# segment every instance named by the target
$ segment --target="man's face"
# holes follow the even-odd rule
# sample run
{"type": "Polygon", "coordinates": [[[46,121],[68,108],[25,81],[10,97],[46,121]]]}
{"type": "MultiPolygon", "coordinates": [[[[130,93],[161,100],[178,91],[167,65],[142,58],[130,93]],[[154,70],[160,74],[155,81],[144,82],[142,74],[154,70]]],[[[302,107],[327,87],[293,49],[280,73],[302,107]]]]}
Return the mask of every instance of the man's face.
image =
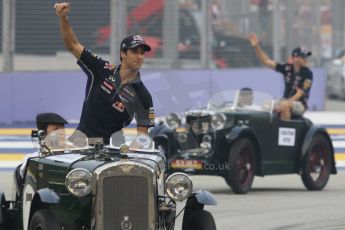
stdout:
{"type": "Polygon", "coordinates": [[[134,49],[128,49],[126,54],[124,51],[121,51],[122,63],[123,64],[128,68],[131,70],[138,70],[140,69],[142,65],[144,60],[145,52],[144,48],[141,46],[139,46],[134,49]]]}
{"type": "Polygon", "coordinates": [[[293,59],[293,63],[299,66],[305,66],[307,63],[307,59],[299,56],[294,57],[291,59],[293,59]]]}
{"type": "Polygon", "coordinates": [[[47,131],[45,140],[47,145],[50,149],[58,149],[63,148],[65,147],[66,139],[66,135],[63,124],[50,124],[47,126],[46,133],[47,131]]]}
{"type": "Polygon", "coordinates": [[[62,124],[50,124],[47,126],[46,135],[47,135],[56,130],[63,129],[64,129],[64,125],[62,124]]]}
{"type": "Polygon", "coordinates": [[[241,92],[239,98],[239,103],[243,105],[252,105],[253,103],[253,96],[252,92],[241,92]]]}

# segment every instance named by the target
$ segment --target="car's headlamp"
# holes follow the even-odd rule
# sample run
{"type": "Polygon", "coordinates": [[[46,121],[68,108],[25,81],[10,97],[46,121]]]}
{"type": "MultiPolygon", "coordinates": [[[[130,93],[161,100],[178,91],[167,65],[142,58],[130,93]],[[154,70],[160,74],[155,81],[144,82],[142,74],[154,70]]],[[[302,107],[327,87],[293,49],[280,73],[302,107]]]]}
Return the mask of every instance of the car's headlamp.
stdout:
{"type": "Polygon", "coordinates": [[[65,180],[65,184],[68,191],[75,196],[79,197],[83,197],[90,193],[92,189],[93,180],[92,179],[92,174],[88,171],[84,169],[78,168],[77,168],[68,173],[65,180]]]}
{"type": "Polygon", "coordinates": [[[165,117],[165,122],[168,127],[168,128],[175,129],[181,126],[181,119],[179,115],[175,113],[171,113],[165,117]]]}
{"type": "Polygon", "coordinates": [[[213,129],[218,130],[224,128],[226,121],[226,116],[224,114],[220,113],[216,113],[211,116],[211,125],[213,129]]]}
{"type": "Polygon", "coordinates": [[[183,173],[174,173],[167,178],[166,183],[166,191],[168,196],[173,200],[178,201],[182,201],[188,198],[192,192],[193,187],[191,179],[185,174],[183,173]]]}

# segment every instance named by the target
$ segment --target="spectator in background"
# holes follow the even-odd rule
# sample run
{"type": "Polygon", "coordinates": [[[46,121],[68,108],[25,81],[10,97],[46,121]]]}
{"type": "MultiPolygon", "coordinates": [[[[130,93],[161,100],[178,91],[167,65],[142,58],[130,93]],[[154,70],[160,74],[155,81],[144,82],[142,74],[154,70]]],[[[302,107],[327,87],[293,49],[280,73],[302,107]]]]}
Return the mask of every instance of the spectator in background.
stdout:
{"type": "Polygon", "coordinates": [[[295,48],[292,52],[292,64],[284,63],[278,63],[268,58],[268,57],[261,48],[257,37],[254,33],[249,36],[249,40],[251,44],[255,49],[257,56],[262,64],[281,73],[283,76],[285,87],[283,98],[284,98],[279,104],[276,110],[276,112],[280,113],[280,118],[283,120],[290,120],[292,114],[298,115],[302,115],[308,107],[307,102],[309,97],[309,93],[312,85],[313,78],[313,74],[311,70],[307,67],[307,57],[311,56],[311,52],[301,47],[295,48]]]}
{"type": "Polygon", "coordinates": [[[143,64],[145,53],[151,50],[151,48],[140,35],[131,35],[123,39],[120,45],[120,58],[121,64],[116,66],[87,50],[78,40],[67,18],[71,7],[69,3],[55,3],[56,14],[59,18],[62,38],[67,49],[78,59],[78,63],[87,75],[88,79],[85,98],[79,125],[77,129],[84,133],[89,137],[102,137],[105,144],[108,144],[111,134],[116,132],[129,125],[134,118],[136,119],[138,132],[145,133],[149,132],[147,128],[155,125],[154,114],[152,98],[149,92],[141,81],[139,70],[143,64]]]}

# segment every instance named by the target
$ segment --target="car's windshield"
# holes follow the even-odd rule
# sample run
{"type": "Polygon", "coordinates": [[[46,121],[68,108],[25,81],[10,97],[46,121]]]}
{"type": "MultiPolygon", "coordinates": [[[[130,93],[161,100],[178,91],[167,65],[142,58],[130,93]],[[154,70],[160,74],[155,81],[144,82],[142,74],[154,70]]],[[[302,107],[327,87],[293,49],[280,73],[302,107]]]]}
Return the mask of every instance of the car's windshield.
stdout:
{"type": "Polygon", "coordinates": [[[144,133],[137,132],[137,130],[135,129],[123,129],[123,130],[116,132],[111,136],[110,141],[110,147],[112,148],[119,149],[122,151],[153,151],[154,149],[154,142],[151,137],[144,133]]]}
{"type": "Polygon", "coordinates": [[[88,141],[87,136],[83,133],[77,130],[71,131],[73,132],[68,132],[67,133],[65,129],[60,129],[52,132],[47,135],[44,139],[45,146],[47,147],[49,151],[64,151],[69,150],[84,149],[88,148],[88,141]]]}
{"type": "Polygon", "coordinates": [[[212,96],[207,105],[207,109],[212,110],[217,110],[221,109],[230,110],[234,109],[253,110],[270,110],[272,101],[272,96],[266,93],[258,91],[255,91],[250,88],[242,88],[238,90],[234,90],[222,91],[217,93],[212,96]]]}

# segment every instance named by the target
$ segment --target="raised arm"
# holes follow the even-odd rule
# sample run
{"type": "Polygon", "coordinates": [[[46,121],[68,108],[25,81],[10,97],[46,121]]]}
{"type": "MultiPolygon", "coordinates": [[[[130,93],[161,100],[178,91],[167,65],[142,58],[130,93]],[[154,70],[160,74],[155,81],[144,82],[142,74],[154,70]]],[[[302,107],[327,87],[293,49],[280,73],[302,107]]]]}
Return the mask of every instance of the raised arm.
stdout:
{"type": "Polygon", "coordinates": [[[56,13],[60,20],[60,27],[62,38],[64,42],[66,48],[78,59],[80,59],[80,57],[83,51],[84,47],[84,46],[80,44],[75,34],[72,29],[67,16],[70,11],[70,4],[68,3],[56,3],[54,7],[56,9],[56,13]]]}
{"type": "Polygon", "coordinates": [[[252,46],[255,48],[256,54],[262,64],[272,69],[275,69],[276,67],[276,62],[270,59],[266,54],[261,48],[259,44],[259,42],[257,36],[254,34],[250,34],[249,36],[249,40],[252,46]]]}

